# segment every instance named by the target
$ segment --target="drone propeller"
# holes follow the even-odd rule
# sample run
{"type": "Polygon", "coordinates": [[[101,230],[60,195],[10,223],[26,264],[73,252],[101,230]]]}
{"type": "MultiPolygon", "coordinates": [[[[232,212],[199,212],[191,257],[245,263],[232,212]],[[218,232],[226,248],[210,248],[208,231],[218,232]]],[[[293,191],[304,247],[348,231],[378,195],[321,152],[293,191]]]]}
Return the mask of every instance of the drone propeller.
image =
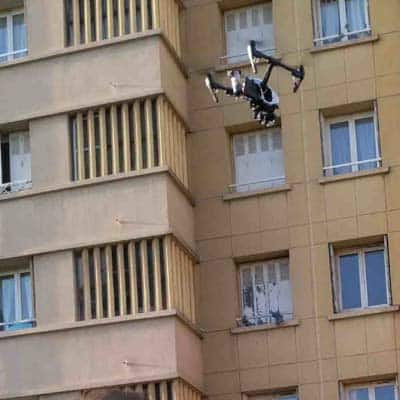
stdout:
{"type": "Polygon", "coordinates": [[[247,47],[247,53],[249,58],[253,73],[255,74],[257,73],[256,58],[254,54],[255,46],[255,41],[251,40],[253,41],[250,41],[247,47]]]}
{"type": "Polygon", "coordinates": [[[209,73],[208,73],[205,79],[205,82],[206,86],[210,92],[214,102],[218,104],[219,100],[217,96],[217,90],[215,87],[215,83],[211,74],[209,73]]]}

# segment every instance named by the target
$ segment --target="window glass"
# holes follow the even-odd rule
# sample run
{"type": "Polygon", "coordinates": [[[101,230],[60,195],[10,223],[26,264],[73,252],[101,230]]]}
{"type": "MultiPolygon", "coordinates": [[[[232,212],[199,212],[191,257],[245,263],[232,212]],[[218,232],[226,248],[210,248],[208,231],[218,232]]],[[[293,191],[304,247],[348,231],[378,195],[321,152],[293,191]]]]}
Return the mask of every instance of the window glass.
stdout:
{"type": "MultiPolygon", "coordinates": [[[[340,30],[339,3],[338,0],[320,0],[321,13],[322,35],[324,37],[336,36],[340,34],[340,30]]],[[[335,39],[331,40],[334,41],[335,39]]]]}
{"type": "Polygon", "coordinates": [[[7,18],[5,17],[0,17],[0,62],[2,61],[6,61],[8,57],[1,57],[1,54],[5,54],[8,53],[8,39],[7,22],[7,18]]]}
{"type": "Polygon", "coordinates": [[[8,276],[0,278],[0,323],[12,323],[16,320],[15,307],[15,281],[13,276],[8,276]]]}
{"type": "Polygon", "coordinates": [[[360,388],[352,390],[348,393],[350,394],[350,400],[369,400],[368,392],[368,388],[360,388]]]}
{"type": "Polygon", "coordinates": [[[359,265],[358,254],[351,254],[347,255],[340,256],[340,281],[341,285],[342,305],[342,309],[347,309],[360,308],[361,306],[360,286],[359,265]]]}
{"type": "Polygon", "coordinates": [[[29,320],[33,318],[32,295],[31,276],[29,273],[21,274],[21,284],[20,282],[21,290],[21,308],[22,320],[29,320]]]}
{"type": "Polygon", "coordinates": [[[365,253],[366,275],[367,281],[368,303],[369,306],[387,304],[387,289],[385,265],[384,252],[383,250],[378,250],[365,253]]]}
{"type": "Polygon", "coordinates": [[[347,30],[350,32],[356,32],[365,29],[367,26],[365,11],[365,0],[345,0],[346,9],[347,25],[347,30]]]}
{"type": "MultiPolygon", "coordinates": [[[[377,154],[376,148],[375,133],[374,121],[372,117],[360,119],[355,121],[355,126],[357,146],[357,151],[358,161],[368,160],[375,159],[377,154]]],[[[377,162],[371,162],[367,163],[363,163],[359,164],[359,169],[362,170],[372,169],[377,167],[377,162]]]]}
{"type": "MultiPolygon", "coordinates": [[[[339,165],[349,163],[351,162],[350,143],[349,129],[348,122],[343,122],[339,123],[331,124],[330,129],[331,138],[332,164],[335,165],[339,165]]],[[[351,166],[345,166],[333,169],[333,174],[341,174],[351,172],[351,166]]]]}
{"type": "Polygon", "coordinates": [[[19,51],[27,49],[26,36],[26,29],[24,21],[24,14],[13,15],[13,50],[18,53],[13,57],[15,58],[23,57],[24,53],[19,51]]]}
{"type": "Polygon", "coordinates": [[[395,400],[395,393],[396,387],[393,385],[387,385],[383,386],[379,386],[375,387],[375,400],[395,400]]]}

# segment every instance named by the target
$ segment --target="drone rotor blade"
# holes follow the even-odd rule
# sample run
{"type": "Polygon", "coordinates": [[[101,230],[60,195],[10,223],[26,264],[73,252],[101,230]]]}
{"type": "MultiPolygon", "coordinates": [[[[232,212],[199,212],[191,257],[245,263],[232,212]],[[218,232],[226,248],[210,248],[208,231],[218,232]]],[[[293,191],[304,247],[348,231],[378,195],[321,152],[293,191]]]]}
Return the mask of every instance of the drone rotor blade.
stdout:
{"type": "Polygon", "coordinates": [[[256,75],[257,71],[257,67],[255,63],[255,59],[254,52],[255,42],[251,40],[247,47],[247,51],[248,55],[251,65],[254,74],[255,73],[256,75]]]}
{"type": "Polygon", "coordinates": [[[211,74],[207,74],[205,81],[206,86],[208,89],[209,90],[214,102],[218,104],[219,100],[216,93],[216,89],[213,84],[213,80],[211,74]]]}

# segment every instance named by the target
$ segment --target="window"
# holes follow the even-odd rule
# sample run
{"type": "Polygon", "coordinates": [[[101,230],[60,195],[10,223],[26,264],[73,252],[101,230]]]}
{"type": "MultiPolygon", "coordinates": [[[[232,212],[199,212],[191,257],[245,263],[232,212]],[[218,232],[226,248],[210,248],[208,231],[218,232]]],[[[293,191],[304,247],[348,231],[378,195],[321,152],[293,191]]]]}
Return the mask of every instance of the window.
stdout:
{"type": "Polygon", "coordinates": [[[14,273],[5,274],[0,275],[0,331],[10,331],[33,327],[33,300],[32,289],[31,274],[28,270],[24,270],[14,273]]]}
{"type": "Polygon", "coordinates": [[[292,294],[289,272],[289,258],[282,258],[268,261],[245,264],[240,267],[240,271],[242,298],[242,319],[241,323],[244,325],[254,325],[265,324],[286,320],[293,319],[292,294]]]}
{"type": "Polygon", "coordinates": [[[315,27],[316,37],[314,41],[316,45],[323,45],[367,36],[371,34],[371,30],[369,22],[368,0],[315,0],[314,14],[315,18],[315,27]]]}
{"type": "Polygon", "coordinates": [[[235,178],[235,184],[230,186],[230,190],[240,192],[268,188],[281,185],[285,183],[284,163],[280,128],[263,131],[254,132],[246,134],[238,134],[233,136],[233,147],[235,178]]]}
{"type": "Polygon", "coordinates": [[[335,252],[331,248],[331,256],[333,252],[335,271],[336,307],[337,311],[343,311],[360,309],[386,305],[391,304],[390,293],[390,286],[386,246],[382,243],[375,246],[347,249],[335,252]]]}
{"type": "Polygon", "coordinates": [[[226,58],[228,62],[233,63],[247,60],[247,46],[251,39],[257,41],[257,47],[266,51],[273,51],[275,46],[272,7],[272,1],[263,4],[229,11],[224,13],[225,24],[226,44],[227,54],[226,58]]]}
{"type": "Polygon", "coordinates": [[[397,400],[398,396],[398,392],[397,385],[393,382],[389,381],[387,382],[377,383],[373,383],[361,385],[357,385],[346,387],[345,393],[346,395],[346,400],[397,400]]]}
{"type": "Polygon", "coordinates": [[[250,395],[245,395],[244,398],[248,400],[298,400],[298,394],[295,392],[289,392],[285,393],[270,393],[266,394],[250,395]]]}
{"type": "Polygon", "coordinates": [[[372,112],[359,114],[327,120],[325,125],[323,141],[324,145],[324,162],[325,160],[324,174],[328,176],[337,175],[377,168],[381,166],[381,162],[376,115],[372,112]]]}
{"type": "Polygon", "coordinates": [[[31,187],[31,162],[30,141],[29,132],[13,132],[15,133],[5,134],[0,136],[0,193],[12,192],[26,189],[31,187]]]}
{"type": "Polygon", "coordinates": [[[27,53],[27,47],[26,28],[24,18],[24,12],[21,10],[15,11],[4,14],[0,14],[0,63],[16,59],[25,56],[27,53]]]}

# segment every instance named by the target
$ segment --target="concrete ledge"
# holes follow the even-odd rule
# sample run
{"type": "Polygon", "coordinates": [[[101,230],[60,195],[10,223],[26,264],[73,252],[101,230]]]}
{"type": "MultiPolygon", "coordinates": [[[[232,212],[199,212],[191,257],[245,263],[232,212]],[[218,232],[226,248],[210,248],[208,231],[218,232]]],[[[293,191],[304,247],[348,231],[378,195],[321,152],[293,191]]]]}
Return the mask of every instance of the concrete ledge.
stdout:
{"type": "Polygon", "coordinates": [[[387,306],[356,311],[343,312],[335,314],[332,314],[328,316],[328,320],[332,321],[345,319],[362,317],[372,315],[386,313],[391,313],[396,312],[400,310],[400,306],[398,305],[395,305],[391,306],[387,306]]]}
{"type": "Polygon", "coordinates": [[[367,43],[371,43],[376,41],[379,40],[379,35],[371,35],[371,36],[363,38],[350,40],[343,42],[336,43],[312,48],[310,51],[311,54],[315,54],[326,51],[332,50],[349,47],[350,46],[359,45],[367,43]]]}
{"type": "Polygon", "coordinates": [[[369,176],[382,175],[386,174],[390,172],[390,167],[383,167],[379,168],[373,169],[372,170],[356,172],[343,174],[344,175],[337,175],[329,177],[323,177],[319,178],[318,182],[321,184],[325,184],[352,179],[360,178],[369,176]]]}
{"type": "Polygon", "coordinates": [[[245,198],[256,196],[265,195],[283,192],[290,191],[292,187],[288,184],[287,184],[276,187],[259,190],[245,192],[235,193],[225,193],[222,197],[224,201],[228,201],[245,198]]]}
{"type": "Polygon", "coordinates": [[[237,334],[242,334],[254,332],[270,330],[291,327],[295,327],[300,325],[300,324],[299,320],[295,319],[288,321],[278,325],[272,324],[268,324],[253,326],[245,327],[231,328],[230,332],[234,335],[237,334]]]}

